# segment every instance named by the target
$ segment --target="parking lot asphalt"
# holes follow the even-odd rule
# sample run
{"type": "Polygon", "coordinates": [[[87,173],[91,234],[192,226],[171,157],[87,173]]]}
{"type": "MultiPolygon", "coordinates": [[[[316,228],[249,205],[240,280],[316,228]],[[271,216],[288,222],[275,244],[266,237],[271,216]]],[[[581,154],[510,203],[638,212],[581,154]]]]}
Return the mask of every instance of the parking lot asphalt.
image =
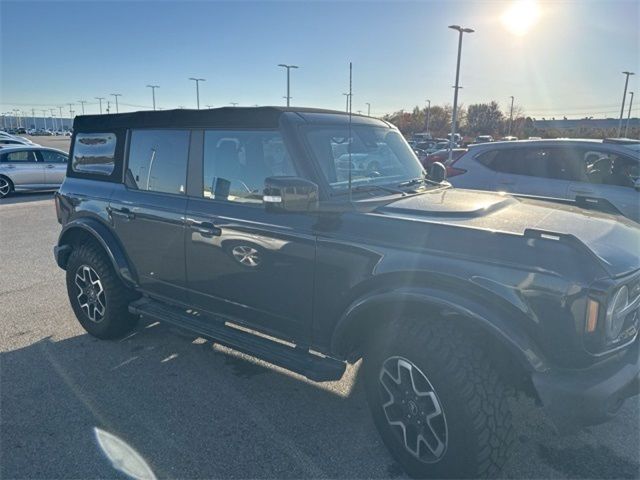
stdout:
{"type": "MultiPolygon", "coordinates": [[[[157,323],[142,322],[133,333],[121,341],[100,341],[86,334],[75,319],[67,298],[64,272],[56,267],[51,251],[59,231],[51,194],[25,194],[0,200],[0,478],[127,478],[123,471],[165,478],[406,478],[385,449],[370,419],[357,365],[350,367],[340,382],[316,384],[294,374],[222,348],[177,329],[157,323]]],[[[515,450],[502,475],[506,478],[639,478],[640,410],[637,397],[628,401],[614,420],[570,436],[557,436],[544,414],[525,398],[511,401],[517,430],[515,450]]]]}

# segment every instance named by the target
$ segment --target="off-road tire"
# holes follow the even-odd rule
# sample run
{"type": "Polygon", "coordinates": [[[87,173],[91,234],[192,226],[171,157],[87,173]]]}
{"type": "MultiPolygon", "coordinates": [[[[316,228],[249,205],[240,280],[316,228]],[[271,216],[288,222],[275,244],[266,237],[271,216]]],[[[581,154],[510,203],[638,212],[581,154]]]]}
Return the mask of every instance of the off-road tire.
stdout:
{"type": "Polygon", "coordinates": [[[79,322],[88,333],[100,339],[114,339],[122,337],[134,328],[139,316],[130,314],[128,310],[128,305],[136,296],[134,292],[126,287],[117,276],[110,261],[100,247],[93,243],[88,243],[74,246],[67,263],[66,274],[66,281],[68,294],[71,305],[79,322]],[[99,321],[94,321],[82,307],[78,297],[80,290],[76,283],[76,276],[78,269],[85,266],[89,267],[98,275],[104,294],[104,313],[99,321]]]}
{"type": "Polygon", "coordinates": [[[387,448],[408,474],[415,478],[479,478],[493,477],[499,473],[508,456],[513,440],[513,430],[506,392],[496,372],[491,366],[480,344],[474,342],[468,331],[449,320],[409,320],[392,321],[371,337],[366,349],[363,365],[368,402],[377,428],[387,448]],[[383,366],[389,358],[406,358],[425,375],[433,389],[444,413],[446,433],[446,448],[439,458],[427,463],[413,455],[406,447],[399,427],[390,425],[383,406],[391,397],[383,389],[380,378],[383,366]]]}

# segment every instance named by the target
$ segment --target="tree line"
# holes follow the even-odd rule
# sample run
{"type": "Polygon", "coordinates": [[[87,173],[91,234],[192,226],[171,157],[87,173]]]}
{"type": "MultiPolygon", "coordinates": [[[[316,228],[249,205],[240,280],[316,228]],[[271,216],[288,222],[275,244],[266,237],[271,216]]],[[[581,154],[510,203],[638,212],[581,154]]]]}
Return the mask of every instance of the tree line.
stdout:
{"type": "MultiPolygon", "coordinates": [[[[535,136],[545,138],[570,137],[575,138],[601,138],[617,136],[617,128],[606,129],[586,127],[581,127],[574,129],[557,129],[536,126],[534,119],[525,115],[523,109],[514,105],[512,126],[509,133],[509,112],[503,112],[495,100],[488,103],[471,104],[467,107],[459,105],[457,115],[458,132],[471,142],[477,135],[492,135],[496,140],[509,134],[521,139],[535,136]]],[[[427,131],[427,119],[430,133],[437,138],[445,138],[451,131],[452,109],[451,105],[437,106],[431,106],[430,110],[416,106],[411,112],[402,110],[384,116],[383,119],[392,123],[408,138],[413,134],[427,131]]],[[[634,127],[629,129],[629,137],[637,139],[640,134],[640,128],[634,127]]]]}

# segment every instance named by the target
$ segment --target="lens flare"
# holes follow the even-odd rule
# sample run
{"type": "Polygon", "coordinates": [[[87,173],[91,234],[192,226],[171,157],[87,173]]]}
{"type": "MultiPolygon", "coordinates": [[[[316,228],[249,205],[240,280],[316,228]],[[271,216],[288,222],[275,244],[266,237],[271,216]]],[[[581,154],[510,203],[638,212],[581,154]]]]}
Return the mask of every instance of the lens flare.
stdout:
{"type": "Polygon", "coordinates": [[[524,35],[539,21],[541,14],[538,2],[534,0],[515,0],[507,10],[503,14],[501,18],[502,23],[507,30],[516,35],[520,36],[524,35]]]}

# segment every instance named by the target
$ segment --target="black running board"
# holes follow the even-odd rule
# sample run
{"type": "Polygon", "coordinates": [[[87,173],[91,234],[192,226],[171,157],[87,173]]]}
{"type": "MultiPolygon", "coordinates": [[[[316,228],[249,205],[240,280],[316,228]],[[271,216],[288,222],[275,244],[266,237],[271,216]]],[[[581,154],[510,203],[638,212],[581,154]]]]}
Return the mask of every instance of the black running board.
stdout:
{"type": "Polygon", "coordinates": [[[335,381],[341,378],[345,370],[345,363],[330,357],[326,357],[314,354],[303,348],[282,343],[227,325],[223,320],[201,314],[193,310],[186,310],[168,305],[160,301],[144,298],[129,304],[129,312],[186,329],[222,345],[292,371],[315,381],[335,381]]]}

